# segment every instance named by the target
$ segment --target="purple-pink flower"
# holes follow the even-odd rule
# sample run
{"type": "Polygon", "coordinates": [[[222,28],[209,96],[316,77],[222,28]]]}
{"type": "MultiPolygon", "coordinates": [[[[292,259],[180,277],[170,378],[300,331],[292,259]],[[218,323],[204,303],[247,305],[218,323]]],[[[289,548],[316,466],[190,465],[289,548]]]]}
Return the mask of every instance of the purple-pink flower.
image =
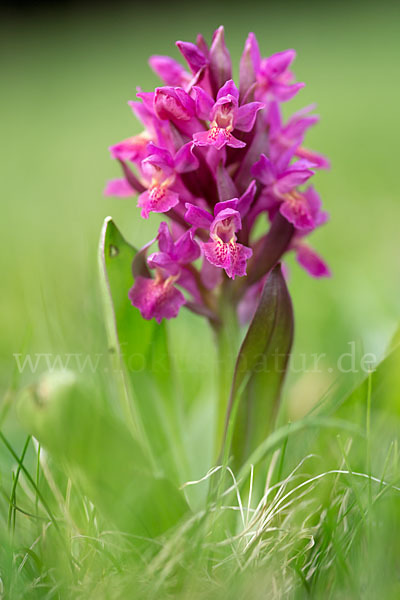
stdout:
{"type": "Polygon", "coordinates": [[[138,308],[145,319],[155,318],[159,322],[164,318],[168,319],[177,316],[180,308],[185,302],[185,296],[175,285],[179,285],[184,289],[193,290],[193,276],[190,271],[185,273],[185,266],[200,257],[200,247],[194,239],[193,230],[187,230],[175,240],[172,235],[166,222],[161,222],[157,236],[159,251],[148,255],[147,264],[149,268],[155,271],[155,278],[150,278],[139,275],[129,293],[129,297],[133,305],[138,308]]]}
{"type": "Polygon", "coordinates": [[[236,129],[243,132],[249,132],[254,126],[256,116],[258,111],[264,108],[264,104],[257,102],[252,102],[239,106],[239,92],[233,81],[229,79],[217,93],[216,101],[200,87],[194,86],[197,114],[201,120],[210,121],[209,129],[205,131],[199,131],[193,135],[194,144],[198,146],[214,146],[218,151],[226,145],[234,148],[243,148],[246,144],[233,136],[232,131],[236,129]]]}
{"type": "Polygon", "coordinates": [[[237,242],[236,232],[242,228],[241,217],[239,210],[239,200],[235,198],[228,201],[217,203],[214,208],[214,216],[200,207],[187,203],[186,205],[187,211],[184,217],[188,223],[197,228],[205,229],[209,231],[210,241],[200,243],[205,257],[211,264],[217,267],[223,268],[228,276],[233,279],[237,276],[241,277],[246,275],[246,265],[247,261],[252,255],[252,249],[245,246],[237,242]]]}
{"type": "Polygon", "coordinates": [[[163,213],[170,224],[162,222],[157,233],[158,250],[148,254],[143,250],[148,271],[137,275],[129,294],[132,303],[146,319],[174,318],[183,305],[217,323],[220,316],[220,287],[229,285],[241,318],[252,312],[268,273],[289,252],[294,252],[299,264],[314,278],[329,276],[329,267],[304,239],[328,219],[314,186],[309,185],[317,170],[329,166],[328,159],[303,144],[308,130],[318,122],[318,117],[310,113],[311,107],[296,112],[284,122],[281,115],[281,104],[293,98],[305,84],[296,81],[291,70],[296,51],[289,49],[262,58],[255,34],[248,35],[240,62],[238,87],[233,80],[231,58],[225,42],[224,28],[215,30],[210,46],[200,34],[194,42],[177,41],[177,46],[187,66],[167,56],[157,55],[150,58],[150,66],[161,79],[161,85],[151,92],[139,90],[138,99],[128,103],[145,130],[110,147],[111,157],[119,161],[124,175],[108,182],[104,194],[125,197],[136,196],[141,216],[146,219],[153,213],[163,213]]]}
{"type": "Polygon", "coordinates": [[[148,320],[153,318],[160,324],[163,318],[170,319],[177,316],[180,308],[185,302],[185,298],[181,291],[174,286],[174,276],[170,276],[165,279],[158,272],[155,279],[147,278],[140,276],[137,277],[134,285],[129,292],[129,297],[133,305],[139,309],[143,317],[148,320]]]}

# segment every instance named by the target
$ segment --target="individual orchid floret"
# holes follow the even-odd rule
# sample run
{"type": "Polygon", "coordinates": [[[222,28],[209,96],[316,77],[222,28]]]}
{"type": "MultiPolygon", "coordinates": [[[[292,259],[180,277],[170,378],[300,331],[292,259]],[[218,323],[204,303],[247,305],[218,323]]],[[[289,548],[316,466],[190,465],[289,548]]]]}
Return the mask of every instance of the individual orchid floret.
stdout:
{"type": "Polygon", "coordinates": [[[303,158],[308,160],[314,164],[316,168],[329,168],[330,164],[326,157],[319,153],[304,147],[303,143],[305,135],[309,128],[319,122],[319,116],[309,114],[314,107],[312,106],[307,107],[293,114],[289,119],[285,125],[282,121],[280,106],[278,102],[274,101],[269,104],[267,122],[269,126],[270,148],[270,158],[275,162],[285,152],[289,149],[295,147],[294,155],[299,158],[303,158]]]}
{"type": "Polygon", "coordinates": [[[201,242],[201,246],[205,257],[211,264],[217,267],[223,268],[228,276],[233,279],[237,276],[241,277],[246,275],[246,263],[253,253],[251,249],[237,242],[236,232],[242,228],[240,212],[237,210],[239,199],[233,199],[228,201],[217,203],[214,209],[214,217],[207,211],[197,206],[187,203],[186,204],[187,211],[185,215],[186,221],[195,227],[209,230],[211,241],[207,242],[201,242]]]}
{"type": "Polygon", "coordinates": [[[192,291],[196,288],[190,274],[186,275],[183,267],[199,258],[201,250],[194,238],[192,230],[186,230],[175,242],[166,223],[161,222],[157,236],[159,251],[151,254],[147,259],[147,264],[150,269],[155,270],[155,278],[151,278],[140,276],[136,278],[135,283],[128,294],[133,305],[138,308],[145,319],[155,318],[159,323],[164,318],[168,319],[176,317],[181,307],[186,301],[181,291],[176,288],[175,284],[192,291]]]}
{"type": "Polygon", "coordinates": [[[264,58],[259,61],[256,70],[257,89],[255,94],[256,98],[264,101],[275,99],[282,102],[292,99],[305,84],[303,83],[292,83],[293,79],[293,75],[289,68],[296,56],[296,52],[291,49],[277,53],[267,58],[264,58]]]}
{"type": "Polygon", "coordinates": [[[151,254],[147,259],[147,263],[150,268],[162,268],[172,275],[178,275],[181,271],[181,267],[194,261],[199,257],[201,253],[199,245],[194,239],[194,234],[193,230],[186,230],[175,242],[170,232],[166,222],[162,222],[159,228],[158,237],[159,251],[151,254]]]}
{"type": "MultiPolygon", "coordinates": [[[[154,112],[157,117],[163,121],[170,121],[183,134],[190,137],[198,129],[200,125],[196,115],[195,103],[193,99],[184,89],[179,87],[165,86],[156,89],[154,94],[145,98],[148,104],[152,101],[154,112]]],[[[145,95],[141,93],[137,94],[144,99],[145,95]]]]}
{"type": "Polygon", "coordinates": [[[139,195],[138,202],[138,207],[142,208],[141,216],[147,219],[150,212],[163,213],[168,211],[179,203],[179,195],[173,188],[176,179],[177,173],[187,172],[196,168],[198,164],[196,157],[192,153],[192,143],[182,146],[174,159],[168,150],[156,146],[151,143],[147,146],[150,153],[141,163],[141,168],[144,179],[148,185],[148,189],[139,195]]]}
{"type": "Polygon", "coordinates": [[[201,88],[196,86],[194,89],[196,96],[196,108],[199,118],[203,120],[210,121],[210,126],[208,130],[198,132],[193,135],[193,141],[196,146],[213,146],[218,150],[222,149],[225,145],[235,148],[243,148],[246,144],[232,135],[232,131],[236,129],[243,132],[249,132],[254,126],[256,116],[258,111],[264,108],[264,104],[259,102],[252,102],[239,106],[239,93],[237,88],[233,81],[229,79],[218,92],[216,102],[201,88]]]}
{"type": "Polygon", "coordinates": [[[149,320],[153,318],[160,324],[163,318],[170,319],[177,316],[181,307],[185,302],[185,298],[182,292],[174,286],[177,276],[170,275],[164,278],[161,270],[157,270],[156,275],[154,279],[140,276],[136,278],[134,286],[129,290],[129,298],[133,306],[139,309],[143,318],[149,320]]]}
{"type": "Polygon", "coordinates": [[[290,165],[289,162],[294,150],[291,150],[275,164],[262,153],[259,160],[252,168],[252,173],[265,187],[263,191],[264,198],[274,199],[279,205],[279,210],[282,215],[299,230],[313,230],[317,225],[313,209],[310,205],[308,194],[299,192],[296,188],[306,183],[314,173],[313,164],[305,160],[299,160],[290,165]]]}

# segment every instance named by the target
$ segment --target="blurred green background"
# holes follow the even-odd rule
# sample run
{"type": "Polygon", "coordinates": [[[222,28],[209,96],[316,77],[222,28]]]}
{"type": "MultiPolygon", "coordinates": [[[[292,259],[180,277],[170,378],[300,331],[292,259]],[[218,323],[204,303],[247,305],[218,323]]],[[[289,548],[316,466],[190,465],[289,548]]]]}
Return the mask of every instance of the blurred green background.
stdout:
{"type": "MultiPolygon", "coordinates": [[[[290,260],[290,286],[296,313],[295,356],[325,353],[322,375],[314,378],[306,393],[317,395],[328,384],[339,354],[349,351],[348,342],[361,340],[366,350],[381,356],[400,318],[400,272],[398,226],[400,215],[398,192],[398,109],[400,98],[398,26],[400,15],[398,4],[292,3],[219,3],[115,5],[30,12],[28,19],[17,12],[4,16],[1,27],[2,119],[2,214],[0,230],[2,274],[0,320],[1,379],[3,392],[11,385],[15,366],[14,353],[102,353],[106,351],[97,273],[97,242],[103,218],[111,214],[128,240],[138,247],[154,236],[158,219],[141,220],[134,200],[104,198],[102,193],[106,180],[119,175],[118,165],[111,161],[106,147],[141,130],[126,103],[135,97],[136,85],[150,91],[158,81],[147,66],[147,57],[154,53],[178,55],[174,40],[193,40],[199,30],[209,39],[216,26],[224,24],[233,62],[237,65],[248,31],[255,31],[264,55],[292,47],[299,51],[294,69],[298,80],[307,84],[286,112],[316,102],[322,122],[308,136],[308,145],[325,153],[332,159],[332,171],[318,174],[316,183],[332,221],[313,236],[311,241],[332,267],[333,278],[315,282],[290,260]]],[[[212,366],[208,347],[213,341],[200,319],[184,311],[170,326],[177,362],[187,368],[195,353],[199,372],[190,380],[196,384],[212,366]]],[[[22,376],[22,383],[34,377],[29,371],[22,376]]]]}

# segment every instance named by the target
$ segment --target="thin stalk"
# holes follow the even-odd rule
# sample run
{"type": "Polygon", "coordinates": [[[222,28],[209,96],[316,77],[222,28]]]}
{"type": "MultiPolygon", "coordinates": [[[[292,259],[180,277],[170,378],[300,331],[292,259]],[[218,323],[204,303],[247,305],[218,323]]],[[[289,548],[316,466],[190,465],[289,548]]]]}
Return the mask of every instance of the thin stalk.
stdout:
{"type": "Polygon", "coordinates": [[[233,303],[226,285],[223,285],[220,301],[220,305],[221,325],[215,327],[217,354],[217,379],[218,393],[217,398],[216,421],[214,455],[217,460],[220,455],[225,430],[226,420],[226,416],[234,369],[234,363],[239,334],[239,327],[235,304],[233,303]]]}
{"type": "Polygon", "coordinates": [[[38,515],[39,503],[39,498],[37,490],[39,489],[40,475],[40,460],[41,446],[38,442],[37,451],[36,473],[36,479],[35,500],[35,511],[36,515],[38,515]]]}
{"type": "Polygon", "coordinates": [[[31,435],[28,435],[24,445],[22,453],[20,459],[18,460],[18,464],[14,478],[11,492],[10,499],[8,517],[8,528],[14,531],[15,527],[15,512],[14,506],[16,503],[16,490],[23,462],[31,439],[31,435]]]}

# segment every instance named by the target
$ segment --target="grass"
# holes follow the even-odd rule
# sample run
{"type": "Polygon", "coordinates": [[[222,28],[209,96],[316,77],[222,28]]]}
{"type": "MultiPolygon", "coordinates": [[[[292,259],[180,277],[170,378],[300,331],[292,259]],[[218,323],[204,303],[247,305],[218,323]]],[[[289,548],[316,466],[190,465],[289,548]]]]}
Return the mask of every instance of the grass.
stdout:
{"type": "MultiPolygon", "coordinates": [[[[395,74],[400,55],[397,37],[398,8],[389,4],[355,6],[292,4],[287,11],[274,5],[250,3],[247,10],[234,2],[230,7],[205,5],[189,13],[176,7],[118,7],[95,15],[75,12],[35,15],[28,21],[7,18],[1,25],[4,139],[1,149],[3,211],[0,227],[1,253],[5,261],[2,271],[0,365],[2,404],[0,410],[0,597],[18,598],[296,598],[399,598],[398,566],[400,511],[398,351],[378,373],[360,383],[362,373],[339,374],[337,359],[357,341],[357,356],[369,351],[381,358],[399,321],[398,204],[396,124],[400,90],[395,74]],[[183,459],[176,482],[181,488],[192,510],[161,535],[136,534],[129,519],[106,500],[103,473],[110,474],[118,508],[137,490],[129,488],[135,454],[122,412],[120,389],[110,362],[98,282],[96,249],[102,220],[110,213],[128,240],[139,247],[154,235],[154,221],[142,224],[132,203],[102,197],[103,182],[117,174],[117,167],[108,158],[106,147],[139,128],[124,103],[135,95],[136,84],[148,90],[157,82],[144,63],[150,53],[170,53],[175,39],[192,39],[198,30],[207,33],[224,22],[234,61],[238,59],[248,29],[256,31],[264,54],[293,46],[297,49],[296,76],[308,83],[297,106],[317,101],[322,122],[311,134],[310,144],[331,156],[333,171],[319,175],[318,185],[332,221],[312,239],[333,268],[334,278],[325,282],[311,281],[290,261],[290,287],[296,314],[296,336],[291,371],[279,426],[239,472],[229,472],[217,503],[207,503],[208,484],[220,475],[210,473],[217,357],[210,350],[214,341],[198,317],[185,312],[170,325],[171,357],[176,376],[174,394],[183,449],[173,451],[183,459]],[[51,403],[39,413],[26,411],[25,418],[35,418],[36,431],[47,435],[44,449],[28,436],[17,408],[21,396],[56,359],[65,361],[68,353],[100,358],[97,369],[83,368],[83,398],[88,393],[97,413],[80,411],[80,422],[74,422],[70,413],[51,413],[51,403]],[[49,355],[50,364],[42,357],[35,372],[17,369],[15,354],[49,355]],[[312,372],[313,355],[323,355],[318,372],[312,372]],[[70,439],[67,453],[59,449],[70,439]]],[[[158,522],[156,501],[141,509],[150,524],[158,522]]],[[[144,379],[135,396],[157,395],[144,379]]],[[[147,478],[134,472],[143,489],[147,478]]],[[[174,504],[172,490],[164,502],[174,504]]]]}

